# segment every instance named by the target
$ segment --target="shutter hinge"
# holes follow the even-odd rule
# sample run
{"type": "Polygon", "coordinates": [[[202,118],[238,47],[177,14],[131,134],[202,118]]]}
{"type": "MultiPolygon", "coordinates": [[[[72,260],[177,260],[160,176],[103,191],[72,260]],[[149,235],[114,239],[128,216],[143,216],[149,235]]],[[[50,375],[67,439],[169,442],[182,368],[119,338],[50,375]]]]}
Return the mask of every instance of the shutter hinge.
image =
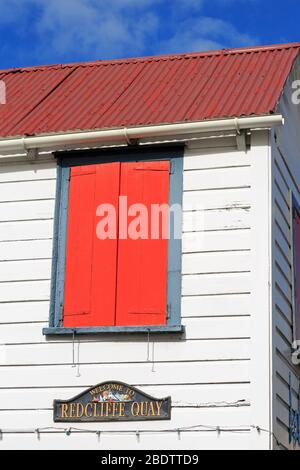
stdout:
{"type": "Polygon", "coordinates": [[[170,170],[169,174],[174,174],[175,172],[175,165],[174,161],[171,160],[170,163],[170,170]]]}

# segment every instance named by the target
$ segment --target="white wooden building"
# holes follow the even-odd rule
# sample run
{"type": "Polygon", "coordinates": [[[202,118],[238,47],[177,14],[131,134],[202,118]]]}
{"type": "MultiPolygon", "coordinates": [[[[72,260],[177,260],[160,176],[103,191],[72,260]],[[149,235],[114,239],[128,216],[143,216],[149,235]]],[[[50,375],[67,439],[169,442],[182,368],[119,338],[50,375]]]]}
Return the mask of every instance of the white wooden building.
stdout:
{"type": "Polygon", "coordinates": [[[300,368],[294,351],[300,319],[296,297],[297,275],[297,206],[300,202],[300,95],[297,91],[300,78],[299,43],[279,46],[95,63],[8,70],[0,73],[6,88],[6,103],[0,106],[0,449],[299,449],[296,426],[290,421],[299,408],[300,368]],[[180,287],[175,295],[181,294],[179,323],[169,323],[160,331],[146,324],[137,331],[115,327],[94,331],[74,328],[74,334],[64,334],[64,325],[49,322],[50,302],[55,289],[53,247],[57,242],[55,201],[60,193],[57,187],[57,159],[97,156],[113,151],[116,157],[127,147],[138,152],[168,151],[170,144],[179,144],[183,155],[182,189],[183,211],[180,287]],[[170,396],[172,400],[171,420],[111,422],[55,423],[53,419],[53,400],[71,398],[97,384],[108,381],[121,381],[157,398],[170,396]]]}

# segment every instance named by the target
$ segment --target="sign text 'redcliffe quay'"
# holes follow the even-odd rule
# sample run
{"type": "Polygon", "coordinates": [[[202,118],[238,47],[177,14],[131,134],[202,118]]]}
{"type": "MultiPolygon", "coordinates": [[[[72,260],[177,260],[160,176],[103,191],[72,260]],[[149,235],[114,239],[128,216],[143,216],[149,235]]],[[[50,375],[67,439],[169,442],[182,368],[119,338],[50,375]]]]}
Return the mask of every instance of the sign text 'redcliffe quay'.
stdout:
{"type": "Polygon", "coordinates": [[[127,384],[120,382],[105,382],[89,389],[70,400],[54,400],[54,422],[90,422],[113,421],[164,420],[171,419],[171,398],[156,399],[127,384]]]}

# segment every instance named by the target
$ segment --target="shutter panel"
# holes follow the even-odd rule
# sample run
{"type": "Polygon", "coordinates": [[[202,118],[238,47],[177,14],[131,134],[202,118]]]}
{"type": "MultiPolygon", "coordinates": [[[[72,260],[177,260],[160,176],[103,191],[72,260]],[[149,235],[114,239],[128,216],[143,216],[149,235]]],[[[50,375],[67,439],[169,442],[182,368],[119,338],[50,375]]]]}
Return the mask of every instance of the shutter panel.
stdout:
{"type": "Polygon", "coordinates": [[[295,317],[296,325],[295,323],[296,333],[296,339],[300,341],[300,219],[299,215],[295,212],[294,221],[294,258],[295,280],[295,317]]]}
{"type": "MultiPolygon", "coordinates": [[[[167,318],[166,310],[167,298],[167,260],[168,240],[162,238],[161,223],[158,239],[150,239],[151,230],[150,215],[149,216],[148,239],[119,239],[118,256],[118,272],[116,318],[116,326],[161,325],[166,324],[167,318]]],[[[169,179],[170,165],[169,161],[155,161],[143,163],[122,163],[121,168],[121,185],[120,196],[127,196],[128,209],[133,204],[143,204],[148,210],[148,214],[151,214],[151,204],[166,204],[169,200],[169,179]]],[[[128,221],[129,226],[134,217],[129,216],[128,221]]]]}
{"type": "MultiPolygon", "coordinates": [[[[118,210],[120,183],[120,172],[121,166],[119,162],[114,163],[97,165],[96,182],[96,202],[95,215],[97,209],[100,204],[110,204],[115,210],[115,217],[113,217],[115,224],[115,232],[110,235],[114,238],[110,238],[103,240],[99,239],[96,234],[96,226],[94,229],[94,234],[95,238],[92,269],[92,322],[93,326],[115,326],[116,294],[117,266],[117,253],[118,247],[117,232],[118,210]]],[[[96,216],[97,224],[103,217],[96,216]]]]}
{"type": "Polygon", "coordinates": [[[75,167],[70,169],[69,205],[68,216],[66,264],[64,299],[64,327],[76,326],[84,323],[86,317],[91,316],[91,299],[90,295],[91,285],[91,275],[92,255],[95,188],[95,187],[95,166],[88,167],[75,167]]]}
{"type": "Polygon", "coordinates": [[[117,209],[118,205],[120,170],[120,163],[112,163],[71,168],[70,175],[69,205],[68,220],[64,308],[64,327],[113,326],[115,318],[117,239],[98,240],[96,233],[96,229],[99,217],[96,216],[97,207],[102,203],[111,204],[117,209]]]}

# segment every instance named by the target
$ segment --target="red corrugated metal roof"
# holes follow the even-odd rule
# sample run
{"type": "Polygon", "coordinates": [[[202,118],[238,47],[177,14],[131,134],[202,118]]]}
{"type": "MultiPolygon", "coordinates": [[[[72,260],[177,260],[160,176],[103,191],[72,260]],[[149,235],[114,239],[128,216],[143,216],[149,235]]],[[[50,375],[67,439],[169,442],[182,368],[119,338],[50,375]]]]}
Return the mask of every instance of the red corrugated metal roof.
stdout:
{"type": "Polygon", "coordinates": [[[199,53],[83,63],[35,67],[0,71],[0,78],[6,83],[7,95],[7,105],[0,105],[0,136],[34,135],[81,130],[112,128],[180,122],[188,122],[227,117],[268,114],[274,112],[286,81],[300,48],[300,43],[282,45],[226,50],[199,53]]]}

